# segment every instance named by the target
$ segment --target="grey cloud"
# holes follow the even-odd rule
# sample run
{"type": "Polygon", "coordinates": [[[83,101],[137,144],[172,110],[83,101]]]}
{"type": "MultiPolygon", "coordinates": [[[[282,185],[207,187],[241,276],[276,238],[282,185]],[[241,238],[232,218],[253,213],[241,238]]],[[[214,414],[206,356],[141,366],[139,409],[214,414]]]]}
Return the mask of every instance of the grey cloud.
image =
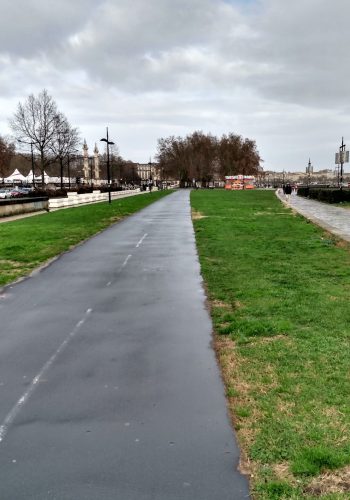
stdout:
{"type": "Polygon", "coordinates": [[[350,36],[348,26],[350,6],[345,0],[296,0],[289,2],[278,0],[251,0],[247,9],[247,0],[64,0],[60,2],[47,0],[4,0],[0,24],[0,96],[3,113],[10,115],[14,110],[13,103],[45,87],[56,99],[60,109],[93,141],[108,122],[121,142],[121,153],[139,160],[137,151],[147,151],[147,142],[169,133],[186,133],[195,127],[219,134],[231,130],[256,139],[269,169],[269,161],[282,168],[288,163],[296,168],[303,163],[311,142],[323,144],[315,158],[320,164],[332,142],[347,126],[347,108],[349,69],[346,62],[350,36]],[[139,136],[135,142],[135,130],[139,136]]]}
{"type": "Polygon", "coordinates": [[[165,89],[169,90],[178,88],[180,82],[188,75],[202,73],[208,62],[206,57],[216,39],[222,37],[223,33],[232,34],[239,24],[239,15],[237,11],[219,2],[208,0],[195,0],[191,2],[180,0],[176,2],[153,0],[147,2],[136,0],[131,3],[123,0],[116,3],[108,2],[101,5],[95,18],[70,40],[70,45],[66,48],[69,55],[61,64],[83,64],[92,78],[99,78],[109,84],[132,91],[165,89]]]}
{"type": "Polygon", "coordinates": [[[18,0],[2,0],[1,4],[0,29],[0,53],[5,53],[15,57],[26,57],[44,53],[60,45],[63,39],[79,27],[84,25],[93,12],[97,1],[91,0],[18,0]]]}
{"type": "Polygon", "coordinates": [[[329,1],[325,0],[296,0],[287,4],[276,0],[264,0],[264,9],[259,18],[251,19],[256,28],[257,39],[246,47],[244,55],[253,65],[256,60],[266,64],[269,70],[262,74],[258,73],[247,82],[268,98],[310,106],[339,106],[342,100],[350,97],[350,90],[347,84],[350,74],[350,68],[346,62],[350,36],[348,21],[350,13],[350,4],[342,0],[329,1]]]}

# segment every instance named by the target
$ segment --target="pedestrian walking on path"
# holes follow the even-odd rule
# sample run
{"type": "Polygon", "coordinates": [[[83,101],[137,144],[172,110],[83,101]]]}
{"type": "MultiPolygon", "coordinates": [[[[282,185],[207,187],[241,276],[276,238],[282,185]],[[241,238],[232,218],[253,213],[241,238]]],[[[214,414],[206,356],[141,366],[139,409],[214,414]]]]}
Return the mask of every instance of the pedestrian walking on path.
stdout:
{"type": "Polygon", "coordinates": [[[290,200],[292,192],[292,188],[290,184],[288,184],[290,183],[286,184],[284,191],[286,196],[286,199],[287,203],[290,203],[290,200]]]}

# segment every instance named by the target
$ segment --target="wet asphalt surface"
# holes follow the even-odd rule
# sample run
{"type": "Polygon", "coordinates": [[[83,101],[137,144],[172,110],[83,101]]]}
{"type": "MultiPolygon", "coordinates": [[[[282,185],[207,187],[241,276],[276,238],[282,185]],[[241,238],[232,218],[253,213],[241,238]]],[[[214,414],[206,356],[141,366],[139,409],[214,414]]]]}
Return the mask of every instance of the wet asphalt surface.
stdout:
{"type": "Polygon", "coordinates": [[[206,308],[190,215],[189,192],[179,191],[121,222],[68,253],[34,276],[5,290],[0,300],[0,500],[7,500],[215,500],[237,500],[249,497],[247,481],[237,470],[239,454],[228,419],[224,391],[211,342],[211,323],[206,308]]]}

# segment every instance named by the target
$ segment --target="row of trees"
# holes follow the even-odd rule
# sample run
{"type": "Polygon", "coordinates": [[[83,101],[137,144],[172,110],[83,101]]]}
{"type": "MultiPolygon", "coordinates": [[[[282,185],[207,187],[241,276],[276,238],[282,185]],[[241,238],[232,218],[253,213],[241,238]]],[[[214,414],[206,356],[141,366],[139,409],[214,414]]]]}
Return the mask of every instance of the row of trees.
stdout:
{"type": "Polygon", "coordinates": [[[7,169],[15,153],[15,145],[8,140],[7,138],[3,137],[0,136],[0,179],[5,177],[8,173],[7,169]]]}
{"type": "MultiPolygon", "coordinates": [[[[226,175],[258,175],[260,171],[260,165],[261,159],[254,141],[233,133],[218,137],[198,131],[184,137],[176,137],[172,136],[158,140],[158,150],[157,159],[162,179],[176,179],[180,181],[180,186],[195,180],[205,185],[217,178],[222,178],[226,175]]],[[[59,111],[56,103],[45,89],[36,96],[30,94],[23,103],[19,103],[10,124],[18,150],[27,150],[26,158],[35,161],[36,168],[41,174],[44,184],[44,171],[51,170],[50,166],[55,165],[55,171],[58,164],[62,181],[65,166],[69,164],[69,159],[76,157],[77,149],[81,141],[78,129],[71,126],[65,115],[59,111]],[[29,147],[32,152],[28,157],[29,147]]],[[[112,177],[119,180],[124,179],[130,182],[139,180],[135,166],[132,162],[126,161],[120,157],[116,148],[111,157],[112,177]]],[[[0,176],[4,168],[14,154],[14,145],[10,142],[0,138],[0,176]]],[[[105,167],[102,155],[101,169],[104,176],[105,167]]]]}
{"type": "Polygon", "coordinates": [[[243,139],[242,136],[231,133],[218,138],[210,134],[205,134],[199,130],[183,138],[171,136],[167,138],[158,139],[158,152],[157,157],[163,178],[175,178],[180,180],[180,186],[194,181],[200,181],[204,186],[216,178],[222,178],[226,175],[258,175],[261,170],[260,163],[262,161],[258,152],[255,141],[248,139],[243,139]]]}
{"type": "MultiPolygon", "coordinates": [[[[64,175],[64,170],[70,165],[70,172],[73,177],[81,175],[82,165],[82,157],[77,149],[81,144],[80,134],[77,128],[71,126],[66,116],[58,110],[57,104],[47,91],[43,91],[37,95],[29,95],[23,103],[19,103],[10,124],[15,142],[0,137],[0,178],[3,178],[9,174],[8,169],[10,163],[18,165],[31,162],[36,172],[40,172],[43,184],[45,171],[57,176],[57,170],[60,170],[61,186],[64,175]]],[[[110,157],[111,177],[115,182],[136,183],[140,181],[135,164],[125,160],[119,155],[117,147],[113,145],[110,157]]],[[[106,179],[106,154],[102,154],[101,159],[101,177],[106,179]]]]}

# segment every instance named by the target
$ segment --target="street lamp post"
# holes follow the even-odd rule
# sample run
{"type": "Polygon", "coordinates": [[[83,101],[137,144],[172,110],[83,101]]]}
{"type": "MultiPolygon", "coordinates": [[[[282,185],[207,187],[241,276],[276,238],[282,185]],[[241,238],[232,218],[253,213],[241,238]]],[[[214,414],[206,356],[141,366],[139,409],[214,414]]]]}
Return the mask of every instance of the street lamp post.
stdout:
{"type": "Polygon", "coordinates": [[[152,173],[152,159],[150,156],[149,167],[149,180],[151,184],[153,180],[152,173]]]}
{"type": "Polygon", "coordinates": [[[33,142],[30,143],[31,147],[31,155],[32,171],[32,178],[33,188],[35,188],[35,182],[34,165],[34,157],[33,146],[33,142]]]}
{"type": "Polygon", "coordinates": [[[309,160],[307,170],[307,175],[308,173],[307,180],[307,184],[309,188],[311,181],[311,171],[312,167],[310,157],[309,160]]]}
{"type": "Polygon", "coordinates": [[[108,126],[106,129],[106,138],[103,138],[99,141],[106,142],[107,148],[107,172],[108,192],[108,198],[110,204],[111,202],[111,198],[110,179],[110,168],[109,149],[109,145],[114,145],[114,142],[110,141],[109,142],[108,126]]]}
{"type": "Polygon", "coordinates": [[[70,155],[68,151],[67,158],[67,166],[68,182],[68,186],[69,190],[71,188],[70,175],[70,155]]]}

